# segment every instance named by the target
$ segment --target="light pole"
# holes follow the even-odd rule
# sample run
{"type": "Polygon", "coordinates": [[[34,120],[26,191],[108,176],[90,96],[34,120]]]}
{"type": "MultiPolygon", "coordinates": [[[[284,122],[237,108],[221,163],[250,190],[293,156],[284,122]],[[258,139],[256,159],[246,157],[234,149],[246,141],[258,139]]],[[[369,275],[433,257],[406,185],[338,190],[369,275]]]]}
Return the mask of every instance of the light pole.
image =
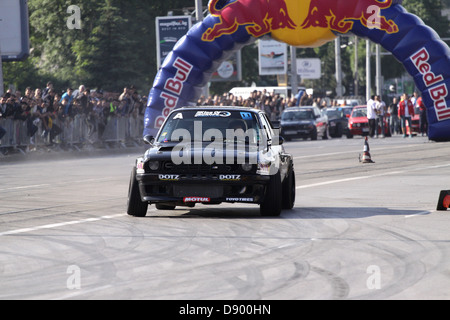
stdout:
{"type": "Polygon", "coordinates": [[[3,96],[4,92],[4,87],[3,74],[2,59],[1,44],[0,46],[0,96],[3,96]]]}
{"type": "Polygon", "coordinates": [[[297,57],[296,55],[297,51],[295,46],[291,46],[291,94],[294,96],[296,96],[298,91],[298,83],[297,64],[297,57]]]}
{"type": "Polygon", "coordinates": [[[381,64],[381,58],[380,45],[377,44],[376,47],[376,93],[381,99],[382,95],[382,83],[381,64]]]}
{"type": "Polygon", "coordinates": [[[371,55],[370,46],[371,48],[370,40],[366,40],[366,101],[369,101],[371,97],[371,55]]]}
{"type": "MultiPolygon", "coordinates": [[[[196,19],[196,23],[202,22],[204,18],[203,11],[203,7],[202,0],[195,0],[195,5],[196,19]]],[[[206,97],[204,98],[208,98],[209,94],[209,83],[210,85],[209,81],[203,88],[203,95],[206,97]]]]}
{"type": "Polygon", "coordinates": [[[354,67],[355,71],[354,78],[354,90],[355,96],[359,96],[359,83],[358,64],[358,38],[359,37],[355,36],[355,54],[354,67]]]}
{"type": "Polygon", "coordinates": [[[336,93],[338,97],[342,97],[343,95],[342,76],[341,55],[341,46],[340,37],[337,37],[335,41],[335,54],[336,58],[335,62],[336,66],[336,80],[337,84],[336,89],[336,93]]]}

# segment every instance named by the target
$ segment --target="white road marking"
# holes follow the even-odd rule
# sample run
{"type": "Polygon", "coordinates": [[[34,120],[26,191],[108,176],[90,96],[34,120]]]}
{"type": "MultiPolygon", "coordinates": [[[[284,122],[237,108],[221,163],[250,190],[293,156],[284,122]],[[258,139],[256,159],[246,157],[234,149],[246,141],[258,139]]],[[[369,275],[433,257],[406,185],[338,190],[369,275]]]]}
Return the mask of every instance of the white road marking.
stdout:
{"type": "Polygon", "coordinates": [[[406,215],[405,218],[410,218],[418,216],[431,214],[432,213],[437,211],[422,211],[424,212],[420,212],[415,214],[410,215],[406,215]]]}
{"type": "Polygon", "coordinates": [[[17,190],[27,189],[36,188],[47,187],[51,185],[49,184],[41,184],[39,185],[32,185],[24,186],[12,187],[1,189],[0,190],[0,191],[17,190]]]}
{"type": "Polygon", "coordinates": [[[369,175],[357,177],[342,179],[326,181],[318,183],[310,184],[309,185],[297,186],[296,189],[302,189],[320,186],[338,183],[353,181],[365,179],[368,179],[383,176],[390,175],[403,173],[408,171],[392,171],[392,172],[376,174],[374,175],[369,175]]]}
{"type": "Polygon", "coordinates": [[[8,231],[0,232],[0,236],[5,236],[18,234],[36,231],[46,229],[51,229],[65,226],[78,224],[98,221],[117,218],[117,217],[121,217],[125,215],[125,214],[121,213],[123,214],[107,215],[95,218],[89,218],[83,219],[64,222],[44,225],[33,227],[24,228],[12,230],[8,231]]]}
{"type": "MultiPolygon", "coordinates": [[[[362,150],[356,151],[350,150],[352,151],[345,151],[329,153],[325,153],[313,155],[297,156],[294,157],[294,160],[311,158],[327,156],[340,155],[344,154],[357,153],[361,153],[364,151],[362,150]]],[[[371,152],[376,151],[389,150],[393,149],[406,148],[410,148],[416,146],[414,145],[407,145],[403,146],[388,147],[376,148],[370,148],[371,152]]]]}
{"type": "Polygon", "coordinates": [[[297,186],[296,189],[303,189],[320,186],[338,183],[367,179],[379,177],[406,173],[414,171],[418,171],[430,169],[435,169],[439,168],[448,167],[450,166],[450,164],[445,164],[443,165],[439,165],[422,167],[418,168],[398,171],[394,171],[370,175],[355,177],[342,179],[326,181],[307,185],[297,186]]]}
{"type": "MultiPolygon", "coordinates": [[[[96,179],[86,179],[82,180],[66,181],[55,184],[52,185],[54,186],[60,184],[64,184],[85,183],[91,182],[108,181],[113,181],[116,179],[106,178],[98,178],[96,179]]],[[[11,187],[0,189],[0,192],[3,191],[19,190],[46,187],[53,186],[50,184],[40,184],[38,185],[27,185],[23,186],[11,187]]]]}

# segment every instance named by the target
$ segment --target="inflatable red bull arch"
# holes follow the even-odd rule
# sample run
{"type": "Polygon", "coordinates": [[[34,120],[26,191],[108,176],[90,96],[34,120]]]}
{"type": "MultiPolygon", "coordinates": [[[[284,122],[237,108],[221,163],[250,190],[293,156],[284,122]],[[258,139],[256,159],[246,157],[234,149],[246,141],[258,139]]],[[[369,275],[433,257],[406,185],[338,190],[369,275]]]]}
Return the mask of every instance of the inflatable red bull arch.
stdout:
{"type": "Polygon", "coordinates": [[[155,78],[150,94],[145,114],[144,135],[155,135],[165,118],[172,109],[195,104],[212,74],[234,52],[264,36],[299,47],[316,47],[333,40],[340,34],[351,33],[379,44],[394,55],[404,66],[414,79],[416,86],[422,93],[423,100],[427,108],[429,127],[428,135],[430,140],[439,141],[450,141],[450,50],[434,30],[424,24],[420,18],[407,12],[402,6],[402,0],[211,0],[209,4],[210,15],[190,29],[188,33],[177,43],[172,52],[168,55],[155,78]]]}

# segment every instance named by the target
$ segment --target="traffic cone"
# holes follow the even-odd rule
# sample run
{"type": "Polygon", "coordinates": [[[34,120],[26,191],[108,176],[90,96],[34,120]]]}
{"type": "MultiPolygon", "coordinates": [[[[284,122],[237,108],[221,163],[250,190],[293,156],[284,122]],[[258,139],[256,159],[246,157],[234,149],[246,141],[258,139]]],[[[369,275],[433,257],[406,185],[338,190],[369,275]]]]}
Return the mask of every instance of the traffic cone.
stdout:
{"type": "Polygon", "coordinates": [[[371,160],[370,151],[369,153],[370,149],[368,142],[368,138],[366,135],[364,146],[362,160],[360,155],[360,162],[365,163],[373,163],[375,162],[371,160]]]}
{"type": "Polygon", "coordinates": [[[437,208],[436,210],[441,211],[446,211],[450,206],[450,190],[441,190],[439,198],[437,208]]]}

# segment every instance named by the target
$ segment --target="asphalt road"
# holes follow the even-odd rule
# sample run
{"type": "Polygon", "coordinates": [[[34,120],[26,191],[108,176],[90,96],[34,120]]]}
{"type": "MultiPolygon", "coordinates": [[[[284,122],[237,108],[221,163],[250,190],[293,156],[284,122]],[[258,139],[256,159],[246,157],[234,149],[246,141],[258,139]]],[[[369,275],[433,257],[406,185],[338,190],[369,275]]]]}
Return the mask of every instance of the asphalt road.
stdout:
{"type": "Polygon", "coordinates": [[[450,143],[435,143],[421,137],[407,139],[398,136],[391,138],[369,140],[373,164],[359,164],[358,156],[364,151],[362,138],[287,142],[284,147],[295,156],[297,188],[296,207],[292,210],[283,212],[279,218],[261,218],[257,206],[244,205],[197,206],[191,210],[181,209],[161,212],[151,206],[145,219],[127,216],[125,211],[129,177],[136,154],[53,160],[51,155],[43,159],[0,164],[0,299],[239,299],[450,299],[450,212],[435,211],[440,190],[450,189],[450,143]]]}

